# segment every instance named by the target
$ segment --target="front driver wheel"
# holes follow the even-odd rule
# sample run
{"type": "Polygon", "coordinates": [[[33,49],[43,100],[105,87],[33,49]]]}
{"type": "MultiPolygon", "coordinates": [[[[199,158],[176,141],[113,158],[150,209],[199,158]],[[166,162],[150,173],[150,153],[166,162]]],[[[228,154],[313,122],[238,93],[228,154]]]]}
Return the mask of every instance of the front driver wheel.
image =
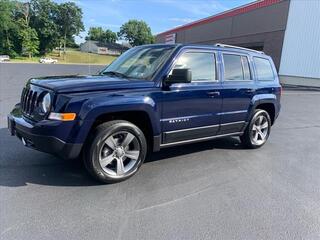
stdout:
{"type": "Polygon", "coordinates": [[[240,138],[242,143],[247,147],[250,148],[258,148],[264,145],[266,142],[270,134],[271,126],[271,122],[269,114],[264,110],[260,109],[256,109],[253,116],[244,133],[240,138]]]}
{"type": "Polygon", "coordinates": [[[99,125],[92,134],[87,142],[87,146],[85,146],[84,157],[84,162],[87,169],[92,176],[105,183],[112,183],[122,181],[134,175],[142,164],[145,158],[147,150],[147,145],[145,137],[142,131],[135,125],[129,122],[121,120],[115,120],[117,121],[112,121],[99,125]]]}

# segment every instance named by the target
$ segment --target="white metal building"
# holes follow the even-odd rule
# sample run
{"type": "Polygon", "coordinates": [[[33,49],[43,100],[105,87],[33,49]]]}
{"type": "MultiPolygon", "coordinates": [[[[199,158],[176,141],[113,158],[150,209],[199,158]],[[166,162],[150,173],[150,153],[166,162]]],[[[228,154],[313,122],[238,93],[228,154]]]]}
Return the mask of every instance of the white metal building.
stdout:
{"type": "Polygon", "coordinates": [[[320,0],[291,0],[290,2],[287,25],[286,27],[281,59],[279,72],[282,82],[286,83],[302,85],[320,86],[320,0]]]}

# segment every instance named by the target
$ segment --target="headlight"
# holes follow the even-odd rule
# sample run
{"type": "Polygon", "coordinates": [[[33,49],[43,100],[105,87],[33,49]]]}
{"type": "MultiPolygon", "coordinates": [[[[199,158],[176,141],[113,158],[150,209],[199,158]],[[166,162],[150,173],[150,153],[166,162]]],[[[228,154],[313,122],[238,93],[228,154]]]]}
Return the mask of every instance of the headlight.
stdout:
{"type": "Polygon", "coordinates": [[[47,93],[43,98],[41,105],[42,110],[45,114],[46,113],[50,110],[51,102],[51,98],[49,93],[47,93]]]}

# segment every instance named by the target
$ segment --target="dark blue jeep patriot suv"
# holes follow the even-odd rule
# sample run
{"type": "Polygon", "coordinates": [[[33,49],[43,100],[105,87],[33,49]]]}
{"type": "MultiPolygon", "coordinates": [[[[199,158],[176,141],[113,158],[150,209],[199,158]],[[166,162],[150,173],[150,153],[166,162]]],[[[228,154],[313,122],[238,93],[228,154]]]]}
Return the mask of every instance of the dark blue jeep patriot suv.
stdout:
{"type": "Polygon", "coordinates": [[[261,147],[268,139],[271,127],[279,114],[280,104],[281,88],[275,67],[271,58],[262,52],[223,44],[216,44],[212,46],[188,45],[171,45],[157,44],[134,47],[123,54],[98,75],[92,76],[69,76],[37,78],[28,81],[22,92],[21,102],[17,104],[8,117],[8,126],[11,133],[21,139],[24,145],[41,151],[51,153],[66,158],[83,158],[86,167],[90,174],[100,181],[109,183],[124,180],[135,174],[145,159],[147,151],[158,151],[163,148],[228,136],[239,136],[244,146],[251,148],[261,147]]]}

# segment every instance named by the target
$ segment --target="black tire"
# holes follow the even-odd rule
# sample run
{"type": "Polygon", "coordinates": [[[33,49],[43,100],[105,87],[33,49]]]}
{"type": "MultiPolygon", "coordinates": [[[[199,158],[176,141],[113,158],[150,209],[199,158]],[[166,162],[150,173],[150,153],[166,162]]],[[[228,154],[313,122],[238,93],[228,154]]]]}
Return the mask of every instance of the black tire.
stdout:
{"type": "MultiPolygon", "coordinates": [[[[147,144],[146,139],[142,131],[135,125],[127,121],[121,120],[115,120],[113,121],[107,122],[100,125],[91,133],[87,142],[84,148],[83,156],[84,164],[89,173],[96,179],[101,182],[106,183],[113,183],[123,181],[134,175],[140,167],[144,161],[146,156],[147,150],[147,144]],[[121,133],[128,134],[132,134],[134,137],[135,145],[139,146],[139,153],[137,158],[134,162],[133,166],[131,170],[118,176],[114,176],[105,170],[109,165],[115,164],[116,168],[115,172],[117,175],[118,167],[119,162],[115,159],[108,165],[103,168],[100,163],[102,151],[104,152],[102,148],[108,148],[106,141],[110,136],[114,140],[113,136],[121,133]]],[[[106,150],[114,152],[108,156],[116,156],[116,150],[112,150],[111,148],[106,150]]],[[[125,170],[124,163],[125,160],[121,160],[122,162],[122,170],[125,170]]],[[[121,155],[123,156],[118,158],[124,157],[128,160],[133,161],[129,158],[125,157],[127,155],[121,155]]],[[[122,153],[125,154],[125,151],[122,153]]]]}
{"type": "MultiPolygon", "coordinates": [[[[267,111],[260,109],[256,109],[251,119],[242,136],[240,136],[240,139],[244,146],[251,149],[255,149],[263,146],[266,142],[270,134],[271,128],[271,120],[269,115],[267,111]],[[257,127],[255,126],[254,126],[261,118],[264,119],[265,123],[267,124],[267,128],[264,129],[264,132],[261,131],[261,128],[259,133],[256,132],[258,131],[253,129],[257,127]],[[258,136],[257,140],[255,140],[256,135],[259,135],[258,136]],[[261,137],[265,135],[265,138],[261,137]]],[[[261,125],[264,124],[262,121],[261,125]]]]}

